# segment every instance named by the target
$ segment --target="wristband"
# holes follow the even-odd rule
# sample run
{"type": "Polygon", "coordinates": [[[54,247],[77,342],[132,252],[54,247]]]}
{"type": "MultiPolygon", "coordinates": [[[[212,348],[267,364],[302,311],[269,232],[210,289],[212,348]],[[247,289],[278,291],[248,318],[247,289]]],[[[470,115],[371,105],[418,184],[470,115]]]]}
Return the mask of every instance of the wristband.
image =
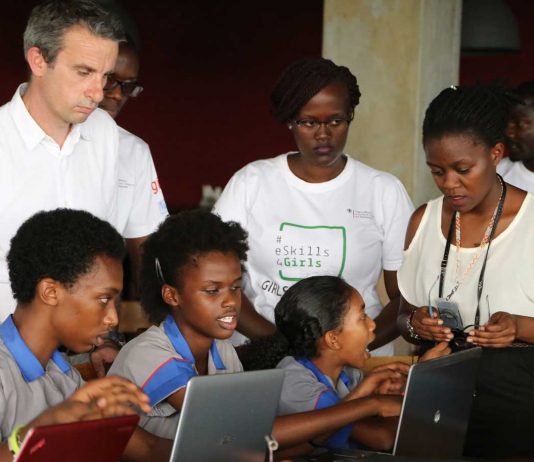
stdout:
{"type": "Polygon", "coordinates": [[[20,439],[20,431],[26,426],[24,425],[17,425],[12,432],[8,438],[8,447],[10,451],[13,455],[17,455],[20,452],[22,443],[20,439]]]}
{"type": "Polygon", "coordinates": [[[409,336],[414,340],[419,341],[423,339],[416,333],[416,332],[411,322],[412,322],[413,317],[417,309],[416,307],[411,313],[409,317],[407,318],[406,325],[409,336]]]}

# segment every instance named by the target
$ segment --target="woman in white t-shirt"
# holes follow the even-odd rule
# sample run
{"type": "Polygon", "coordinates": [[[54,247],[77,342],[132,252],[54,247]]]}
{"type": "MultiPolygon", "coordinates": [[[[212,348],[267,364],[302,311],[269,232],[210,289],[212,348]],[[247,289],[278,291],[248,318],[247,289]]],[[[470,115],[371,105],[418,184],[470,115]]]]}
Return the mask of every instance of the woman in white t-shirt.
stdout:
{"type": "MultiPolygon", "coordinates": [[[[225,220],[237,220],[248,231],[250,248],[244,292],[250,304],[245,299],[238,330],[245,335],[253,338],[268,335],[274,331],[274,308],[282,295],[295,282],[310,276],[333,275],[342,277],[362,294],[368,314],[377,322],[376,339],[371,348],[381,347],[398,336],[395,320],[397,315],[399,299],[396,272],[401,263],[404,236],[408,220],[413,208],[407,193],[398,179],[391,175],[371,168],[347,156],[344,151],[348,133],[360,95],[356,79],[347,68],[322,58],[297,61],[284,71],[272,94],[274,116],[292,132],[298,151],[254,162],[235,173],[213,210],[225,220]],[[382,271],[390,303],[383,308],[376,293],[376,284],[382,271]]],[[[387,345],[378,354],[392,354],[392,345],[387,345]]],[[[240,344],[244,337],[233,339],[240,344]]]]}
{"type": "Polygon", "coordinates": [[[423,128],[423,141],[427,163],[435,182],[443,196],[429,202],[415,210],[408,227],[404,260],[397,276],[402,297],[398,323],[406,339],[416,343],[423,341],[448,341],[459,349],[475,345],[484,347],[477,383],[477,390],[466,443],[466,455],[481,457],[534,456],[534,442],[529,428],[534,417],[534,348],[528,348],[534,341],[534,196],[505,182],[496,173],[496,167],[503,155],[506,128],[511,98],[506,91],[497,87],[474,86],[444,89],[431,103],[426,112],[423,128]],[[517,346],[521,341],[523,348],[504,348],[517,346]]]}

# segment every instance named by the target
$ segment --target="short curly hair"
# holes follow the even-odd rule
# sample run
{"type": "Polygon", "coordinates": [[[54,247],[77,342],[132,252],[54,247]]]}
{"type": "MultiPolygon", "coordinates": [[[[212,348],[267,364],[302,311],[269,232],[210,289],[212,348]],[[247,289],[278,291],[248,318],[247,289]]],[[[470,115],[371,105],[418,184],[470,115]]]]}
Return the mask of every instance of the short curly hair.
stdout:
{"type": "Polygon", "coordinates": [[[181,285],[181,274],[183,267],[199,256],[211,252],[234,253],[242,263],[246,261],[248,248],[247,239],[247,234],[237,222],[223,222],[220,217],[204,210],[185,211],[167,218],[159,227],[143,244],[143,252],[140,276],[141,302],[144,310],[148,316],[150,321],[156,324],[161,323],[172,310],[164,301],[161,294],[162,285],[166,283],[180,289],[181,285]],[[159,265],[157,269],[156,260],[159,265]]]}
{"type": "Polygon", "coordinates": [[[79,278],[92,270],[95,260],[99,255],[122,261],[125,254],[124,241],[118,232],[108,223],[85,211],[60,208],[55,210],[39,212],[28,219],[22,224],[11,241],[10,249],[7,255],[8,272],[14,298],[21,304],[28,304],[34,299],[37,285],[43,278],[51,278],[70,288],[79,278]]]}
{"type": "Polygon", "coordinates": [[[275,308],[275,322],[278,330],[275,335],[267,338],[253,340],[244,347],[240,355],[244,368],[248,370],[266,369],[275,367],[282,358],[286,356],[304,357],[311,359],[318,357],[317,342],[327,331],[338,330],[343,327],[343,319],[349,307],[349,301],[353,288],[341,278],[334,276],[314,276],[299,281],[285,292],[275,308]]]}
{"type": "Polygon", "coordinates": [[[290,64],[283,72],[272,92],[271,99],[274,117],[281,123],[287,122],[295,117],[300,109],[315,95],[328,85],[335,83],[340,83],[347,89],[348,99],[349,118],[352,120],[355,108],[359,103],[361,95],[356,78],[347,67],[337,65],[330,60],[323,58],[306,58],[290,64]]]}

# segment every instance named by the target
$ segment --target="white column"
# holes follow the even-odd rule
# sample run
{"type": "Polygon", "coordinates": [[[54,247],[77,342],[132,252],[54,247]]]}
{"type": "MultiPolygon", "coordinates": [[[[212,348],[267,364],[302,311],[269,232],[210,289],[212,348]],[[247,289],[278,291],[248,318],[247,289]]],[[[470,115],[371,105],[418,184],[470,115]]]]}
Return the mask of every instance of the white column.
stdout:
{"type": "Polygon", "coordinates": [[[426,107],[441,89],[458,82],[460,44],[461,0],[324,0],[323,56],[331,59],[338,64],[346,65],[357,77],[362,95],[349,136],[347,151],[350,155],[373,167],[390,172],[401,179],[417,206],[438,194],[425,163],[421,140],[422,124],[426,107]]]}

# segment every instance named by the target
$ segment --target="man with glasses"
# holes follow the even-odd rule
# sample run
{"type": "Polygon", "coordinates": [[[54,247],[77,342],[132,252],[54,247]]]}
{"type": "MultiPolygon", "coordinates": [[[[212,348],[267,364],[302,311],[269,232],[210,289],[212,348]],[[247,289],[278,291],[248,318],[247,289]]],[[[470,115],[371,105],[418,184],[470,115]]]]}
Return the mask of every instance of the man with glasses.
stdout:
{"type": "MultiPolygon", "coordinates": [[[[142,139],[119,127],[119,181],[118,204],[118,230],[125,238],[130,260],[131,285],[127,290],[130,297],[137,295],[137,282],[140,260],[140,247],[148,235],[153,232],[168,214],[149,147],[142,139]]],[[[119,52],[113,73],[109,75],[104,90],[104,97],[99,106],[115,119],[130,97],[137,97],[144,88],[138,84],[139,64],[139,54],[130,40],[119,45],[119,52]]],[[[105,375],[105,367],[113,362],[118,353],[120,342],[113,333],[98,349],[91,354],[91,361],[99,377],[105,375]]]]}
{"type": "Polygon", "coordinates": [[[99,107],[105,110],[115,119],[127,101],[129,97],[138,97],[144,88],[138,83],[139,65],[139,57],[134,45],[129,40],[119,45],[119,51],[113,72],[108,78],[104,87],[104,98],[100,103],[99,107]]]}

